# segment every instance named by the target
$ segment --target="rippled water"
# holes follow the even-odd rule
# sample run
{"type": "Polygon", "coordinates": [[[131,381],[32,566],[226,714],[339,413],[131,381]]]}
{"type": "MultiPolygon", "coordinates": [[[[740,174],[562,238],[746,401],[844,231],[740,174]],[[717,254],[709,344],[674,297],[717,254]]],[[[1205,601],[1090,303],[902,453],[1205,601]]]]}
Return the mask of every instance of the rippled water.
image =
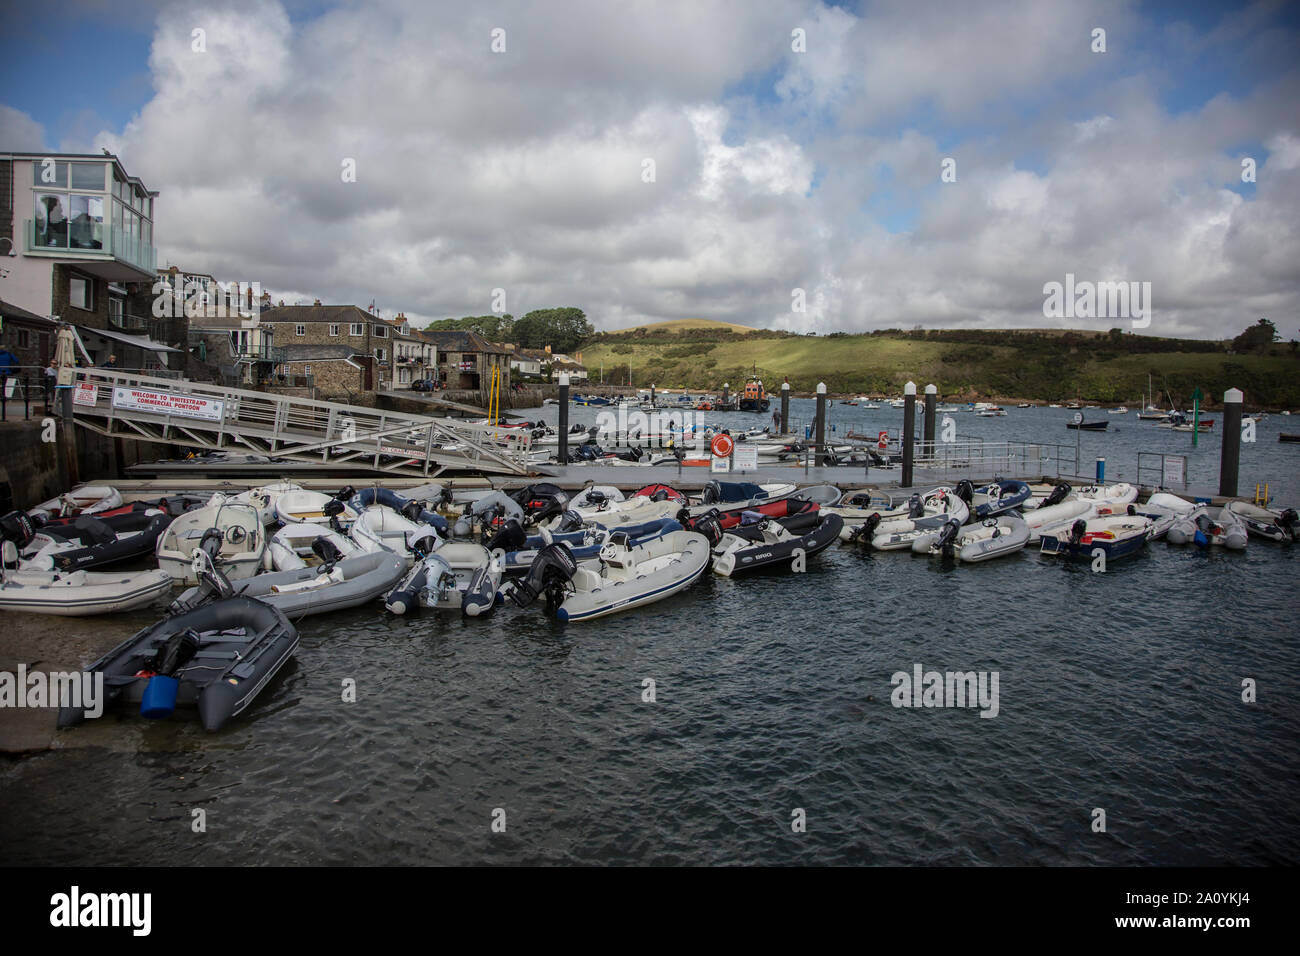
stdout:
{"type": "MultiPolygon", "coordinates": [[[[809,572],[729,580],[709,576],[678,597],[611,618],[565,626],[511,606],[476,621],[432,614],[393,620],[376,607],[302,622],[300,652],[250,710],[217,735],[203,732],[195,718],[152,723],[121,713],[58,734],[55,751],[0,762],[0,858],[3,862],[186,864],[398,863],[1245,864],[1294,862],[1300,855],[1299,783],[1300,663],[1294,605],[1300,549],[1252,540],[1245,554],[1205,553],[1159,544],[1100,575],[1028,552],[975,567],[947,567],[932,559],[837,546],[809,561],[809,572]],[[928,669],[998,671],[1000,714],[981,720],[974,709],[895,709],[890,702],[893,672],[928,669]],[[1258,703],[1241,702],[1242,678],[1258,681],[1258,703]],[[1093,808],[1106,810],[1107,832],[1091,832],[1093,808]],[[190,830],[195,808],[207,811],[207,833],[190,830]],[[345,678],[357,681],[357,703],[341,701],[345,678]],[[791,832],[793,809],[806,811],[807,832],[791,832]],[[506,833],[489,829],[495,808],[505,809],[506,833]],[[642,702],[644,680],[655,681],[655,703],[642,702]]],[[[153,618],[146,612],[87,622],[6,615],[0,656],[81,666],[153,618]]]]}

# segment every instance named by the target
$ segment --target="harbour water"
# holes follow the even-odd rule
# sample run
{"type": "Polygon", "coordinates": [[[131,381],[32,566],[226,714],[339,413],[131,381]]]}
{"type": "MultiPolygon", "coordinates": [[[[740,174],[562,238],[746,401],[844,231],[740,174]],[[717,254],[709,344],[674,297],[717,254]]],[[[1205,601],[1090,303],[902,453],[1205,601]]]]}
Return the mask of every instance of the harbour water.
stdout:
{"type": "MultiPolygon", "coordinates": [[[[428,613],[405,620],[386,616],[379,605],[301,622],[298,654],[244,715],[213,735],[185,716],[156,723],[120,712],[57,734],[55,750],[0,762],[0,861],[31,864],[416,864],[439,863],[854,864],[1263,864],[1300,859],[1300,815],[1293,796],[1300,773],[1300,657],[1294,611],[1300,549],[1252,539],[1245,553],[1204,552],[1158,544],[1100,574],[1028,551],[979,566],[949,566],[928,558],[837,545],[809,561],[807,573],[703,580],[678,597],[624,614],[567,626],[509,605],[480,620],[428,613]],[[923,670],[997,672],[998,716],[982,719],[977,708],[901,708],[891,705],[892,674],[923,670]],[[1245,679],[1257,682],[1258,700],[1242,702],[1245,679]],[[805,812],[806,832],[791,829],[797,809],[805,812]],[[204,810],[206,832],[194,832],[195,810],[204,810]],[[356,702],[344,701],[345,681],[355,681],[356,702]],[[1094,832],[1096,809],[1105,810],[1105,832],[1094,832]]],[[[148,611],[85,621],[6,614],[0,653],[28,664],[82,666],[158,616],[148,611]]],[[[1242,488],[1270,479],[1282,505],[1296,502],[1295,448],[1277,444],[1275,415],[1243,451],[1242,488]]],[[[1066,410],[1011,410],[1004,420],[953,415],[976,435],[1072,441],[1066,410]]],[[[1131,413],[1117,429],[1080,439],[1115,463],[1144,450],[1190,451],[1190,436],[1139,425],[1131,413]]],[[[902,412],[833,406],[836,428],[897,428],[902,412]]],[[[1214,484],[1218,437],[1204,436],[1191,460],[1193,484],[1214,484]]],[[[770,416],[734,416],[737,423],[766,424],[770,416]]]]}

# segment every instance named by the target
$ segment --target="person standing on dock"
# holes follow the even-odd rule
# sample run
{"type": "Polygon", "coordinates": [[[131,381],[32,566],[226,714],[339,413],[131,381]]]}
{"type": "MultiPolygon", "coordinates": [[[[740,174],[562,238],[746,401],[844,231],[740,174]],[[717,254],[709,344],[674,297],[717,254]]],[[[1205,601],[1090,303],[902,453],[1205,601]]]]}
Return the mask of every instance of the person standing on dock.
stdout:
{"type": "Polygon", "coordinates": [[[773,428],[773,433],[781,434],[781,428],[782,424],[781,419],[781,414],[779,410],[773,412],[772,420],[773,428]]]}

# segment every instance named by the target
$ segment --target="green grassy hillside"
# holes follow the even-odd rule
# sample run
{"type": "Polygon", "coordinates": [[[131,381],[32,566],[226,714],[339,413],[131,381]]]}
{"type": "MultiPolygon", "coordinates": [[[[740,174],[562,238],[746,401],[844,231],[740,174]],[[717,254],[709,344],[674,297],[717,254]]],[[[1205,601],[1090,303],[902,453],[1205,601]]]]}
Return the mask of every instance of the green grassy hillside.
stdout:
{"type": "Polygon", "coordinates": [[[1248,406],[1300,407],[1300,358],[1285,346],[1275,346],[1266,354],[1230,355],[1216,343],[1188,342],[1184,352],[1175,340],[1147,341],[1126,347],[1167,350],[1129,353],[1100,337],[1064,338],[1060,335],[984,337],[986,341],[1017,340],[1005,345],[943,340],[945,336],[931,332],[924,339],[905,334],[820,337],[785,336],[759,330],[747,336],[724,333],[714,336],[702,329],[697,332],[636,337],[605,335],[583,347],[583,361],[595,379],[603,363],[606,381],[626,382],[629,368],[634,385],[720,389],[725,381],[735,390],[755,372],[772,389],[788,376],[795,391],[811,391],[822,381],[832,393],[900,394],[905,381],[937,385],[942,396],[951,399],[1082,400],[1104,402],[1139,402],[1150,374],[1155,388],[1181,405],[1190,403],[1191,392],[1198,387],[1216,402],[1229,386],[1244,390],[1248,406]]]}

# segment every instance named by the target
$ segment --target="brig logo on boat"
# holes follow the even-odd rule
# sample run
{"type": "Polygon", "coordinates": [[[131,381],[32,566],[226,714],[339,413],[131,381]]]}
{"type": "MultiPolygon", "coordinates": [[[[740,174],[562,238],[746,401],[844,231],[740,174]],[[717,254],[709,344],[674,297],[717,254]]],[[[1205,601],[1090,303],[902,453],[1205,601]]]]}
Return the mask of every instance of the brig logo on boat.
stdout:
{"type": "Polygon", "coordinates": [[[980,708],[980,718],[995,718],[999,711],[999,671],[981,671],[951,672],[925,671],[921,663],[915,663],[911,672],[897,671],[891,677],[892,690],[891,703],[896,708],[980,708]]]}
{"type": "Polygon", "coordinates": [[[1065,283],[1050,281],[1043,285],[1044,302],[1043,313],[1046,318],[1131,318],[1132,328],[1148,328],[1151,322],[1151,282],[1130,281],[1076,281],[1074,273],[1066,273],[1065,283]]]}
{"type": "Polygon", "coordinates": [[[67,928],[90,927],[130,927],[134,936],[149,936],[151,929],[151,893],[82,893],[75,884],[68,893],[56,893],[51,898],[50,924],[55,927],[67,928]]]}
{"type": "Polygon", "coordinates": [[[25,664],[19,664],[16,672],[0,671],[0,707],[27,708],[68,707],[85,710],[86,718],[97,718],[103,714],[103,673],[28,671],[25,664]]]}

